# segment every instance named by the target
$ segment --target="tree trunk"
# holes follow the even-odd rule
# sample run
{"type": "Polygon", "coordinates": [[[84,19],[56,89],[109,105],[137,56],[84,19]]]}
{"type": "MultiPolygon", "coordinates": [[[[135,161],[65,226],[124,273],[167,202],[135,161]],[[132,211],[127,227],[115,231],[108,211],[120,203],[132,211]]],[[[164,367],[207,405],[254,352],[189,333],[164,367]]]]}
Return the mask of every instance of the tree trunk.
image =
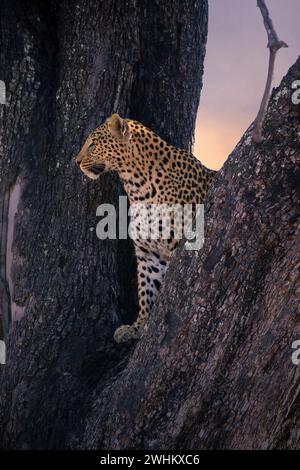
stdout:
{"type": "Polygon", "coordinates": [[[292,342],[300,339],[300,252],[300,149],[299,144],[300,122],[300,107],[292,104],[292,82],[300,77],[300,57],[279,86],[273,93],[265,126],[263,143],[258,145],[251,141],[252,127],[247,131],[217,177],[205,204],[205,243],[201,252],[186,251],[182,242],[172,260],[153,315],[127,366],[115,382],[95,389],[93,410],[87,418],[83,448],[202,449],[250,449],[299,448],[299,414],[300,368],[292,363],[292,342]]]}
{"type": "Polygon", "coordinates": [[[1,276],[1,313],[5,320],[6,330],[12,316],[24,315],[21,321],[14,324],[7,338],[7,364],[0,369],[0,445],[4,448],[66,448],[70,442],[81,442],[86,416],[94,399],[94,394],[107,386],[126,365],[133,349],[129,346],[117,346],[112,339],[113,332],[119,324],[133,320],[136,314],[135,262],[131,243],[127,241],[99,241],[95,235],[96,207],[102,202],[117,202],[122,189],[116,177],[107,176],[96,183],[87,182],[73,163],[73,157],[79,150],[88,133],[113,112],[140,120],[172,143],[187,148],[191,146],[201,86],[207,29],[207,1],[173,0],[162,2],[155,0],[50,1],[28,0],[2,0],[0,7],[1,32],[0,57],[0,77],[7,85],[7,105],[0,106],[1,130],[0,138],[1,276]]]}

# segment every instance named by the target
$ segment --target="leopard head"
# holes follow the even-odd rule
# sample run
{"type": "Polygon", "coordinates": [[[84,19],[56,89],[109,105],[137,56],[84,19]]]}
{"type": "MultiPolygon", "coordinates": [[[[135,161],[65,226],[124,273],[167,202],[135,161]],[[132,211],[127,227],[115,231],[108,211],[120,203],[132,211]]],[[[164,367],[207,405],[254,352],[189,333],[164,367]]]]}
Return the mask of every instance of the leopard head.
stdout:
{"type": "Polygon", "coordinates": [[[89,134],[85,143],[75,159],[83,173],[92,179],[97,179],[102,174],[108,171],[118,170],[120,163],[125,157],[128,152],[128,148],[131,137],[131,133],[128,120],[122,119],[118,114],[114,114],[94,131],[89,134]]]}

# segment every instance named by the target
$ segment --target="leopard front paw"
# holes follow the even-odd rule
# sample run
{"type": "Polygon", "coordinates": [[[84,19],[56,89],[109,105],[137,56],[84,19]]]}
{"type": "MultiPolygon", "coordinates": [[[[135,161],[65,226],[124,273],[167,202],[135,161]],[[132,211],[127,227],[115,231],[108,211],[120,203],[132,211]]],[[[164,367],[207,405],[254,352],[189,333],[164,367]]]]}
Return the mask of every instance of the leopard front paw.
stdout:
{"type": "Polygon", "coordinates": [[[134,339],[138,339],[139,337],[139,332],[137,328],[133,326],[127,325],[123,325],[118,328],[117,329],[114,334],[114,340],[118,343],[123,343],[134,339]]]}

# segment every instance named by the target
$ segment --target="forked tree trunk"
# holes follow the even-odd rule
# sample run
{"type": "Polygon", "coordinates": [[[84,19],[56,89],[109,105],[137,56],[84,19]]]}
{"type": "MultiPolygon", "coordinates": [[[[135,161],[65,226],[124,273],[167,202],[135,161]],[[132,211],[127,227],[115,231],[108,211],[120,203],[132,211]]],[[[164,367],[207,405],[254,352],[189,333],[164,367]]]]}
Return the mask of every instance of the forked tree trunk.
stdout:
{"type": "Polygon", "coordinates": [[[7,339],[7,364],[0,369],[0,448],[66,448],[71,439],[81,441],[86,414],[92,402],[95,389],[103,388],[124,368],[132,350],[129,346],[117,346],[112,339],[113,331],[121,322],[133,320],[136,313],[135,264],[131,242],[123,241],[100,242],[95,236],[96,208],[101,202],[116,202],[122,190],[115,176],[108,176],[95,183],[87,182],[73,164],[73,158],[80,148],[87,134],[113,112],[139,120],[154,129],[173,144],[190,148],[201,86],[207,31],[207,0],[132,1],[120,0],[76,1],[2,0],[0,7],[1,34],[0,53],[0,79],[5,81],[7,88],[7,106],[0,106],[0,155],[1,259],[0,312],[8,325],[11,313],[24,314],[23,319],[12,327],[7,339]],[[14,235],[12,264],[9,236],[13,229],[14,235]],[[15,218],[13,208],[17,202],[18,208],[15,218]]]}
{"type": "Polygon", "coordinates": [[[292,343],[300,338],[300,147],[300,105],[292,105],[292,84],[300,75],[300,57],[273,94],[265,126],[263,144],[252,143],[251,128],[245,134],[217,177],[205,204],[205,243],[201,252],[187,251],[182,243],[172,260],[153,315],[126,368],[114,382],[95,389],[93,409],[88,417],[83,448],[204,449],[246,449],[299,448],[299,427],[300,367],[292,363],[292,343]]]}

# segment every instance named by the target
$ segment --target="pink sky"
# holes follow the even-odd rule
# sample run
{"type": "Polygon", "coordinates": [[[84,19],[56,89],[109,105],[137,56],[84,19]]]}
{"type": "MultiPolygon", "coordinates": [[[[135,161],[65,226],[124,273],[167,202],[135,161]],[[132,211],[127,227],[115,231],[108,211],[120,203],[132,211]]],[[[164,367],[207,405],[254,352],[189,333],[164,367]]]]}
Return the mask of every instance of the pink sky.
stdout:
{"type": "MultiPolygon", "coordinates": [[[[256,0],[209,0],[209,31],[204,76],[204,83],[196,126],[194,153],[203,163],[212,168],[216,169],[220,168],[241,137],[244,132],[256,116],[265,84],[268,61],[267,38],[260,12],[256,5],[256,0]]],[[[289,48],[280,50],[277,56],[276,67],[273,86],[277,86],[284,75],[300,54],[300,0],[266,0],[275,27],[280,38],[289,44],[289,48]]]]}

